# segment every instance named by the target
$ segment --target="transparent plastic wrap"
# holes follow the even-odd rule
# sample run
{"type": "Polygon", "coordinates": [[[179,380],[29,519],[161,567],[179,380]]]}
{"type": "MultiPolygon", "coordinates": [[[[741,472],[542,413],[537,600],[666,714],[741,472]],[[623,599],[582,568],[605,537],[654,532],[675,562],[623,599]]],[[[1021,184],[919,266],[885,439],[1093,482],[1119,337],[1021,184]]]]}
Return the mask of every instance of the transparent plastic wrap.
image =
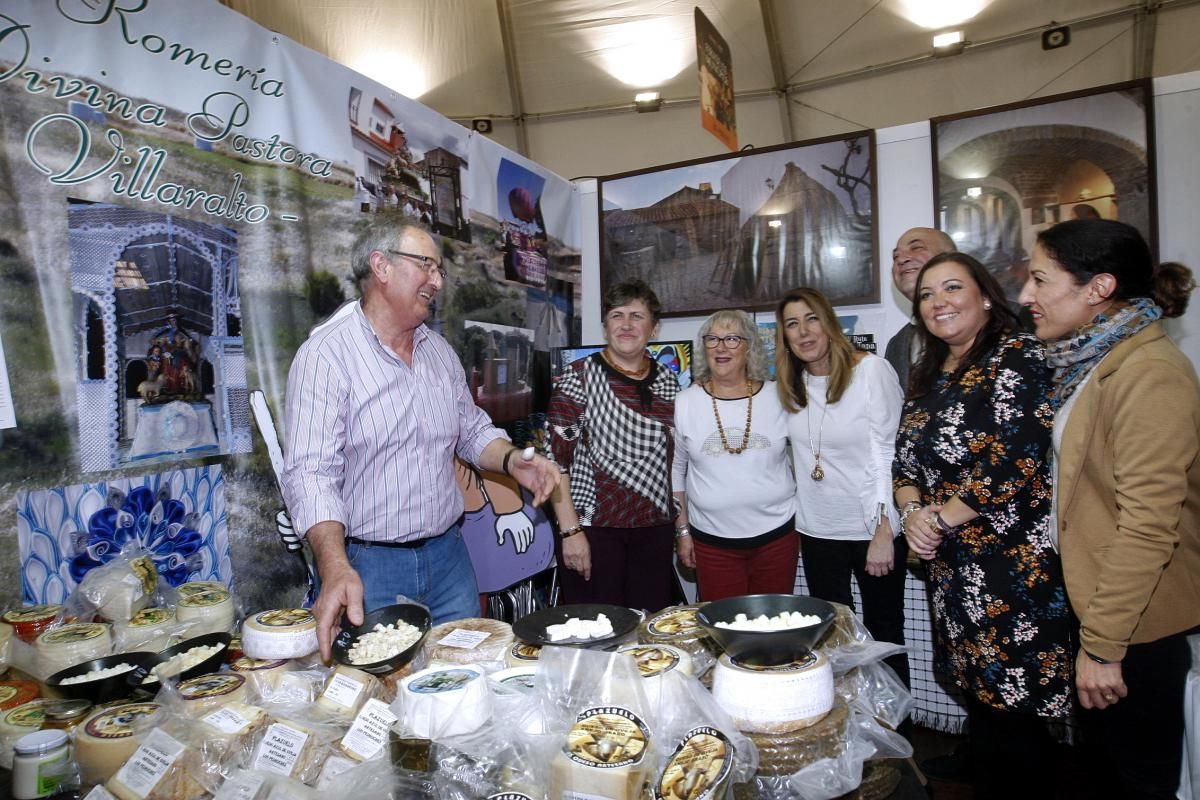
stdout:
{"type": "Polygon", "coordinates": [[[637,641],[643,644],[664,644],[679,648],[690,654],[692,662],[692,674],[698,678],[704,675],[715,663],[721,649],[711,639],[696,619],[696,611],[705,604],[698,604],[668,607],[646,618],[637,628],[637,641]]]}
{"type": "Polygon", "coordinates": [[[149,552],[134,542],[115,557],[89,570],[75,588],[64,604],[64,614],[83,620],[97,617],[112,622],[127,622],[147,606],[154,605],[160,582],[153,560],[149,552]]]}
{"type": "Polygon", "coordinates": [[[115,652],[133,652],[137,651],[158,652],[193,637],[192,631],[198,627],[193,623],[180,623],[175,616],[174,599],[174,590],[168,586],[158,592],[161,596],[155,599],[155,604],[145,607],[126,622],[115,622],[113,627],[114,647],[115,652]]]}
{"type": "Polygon", "coordinates": [[[486,673],[506,668],[505,658],[508,651],[515,641],[510,624],[498,620],[483,618],[468,618],[445,623],[432,628],[426,636],[421,648],[426,663],[430,665],[445,664],[471,664],[483,668],[486,673]]]}
{"type": "Polygon", "coordinates": [[[321,797],[332,796],[352,798],[356,800],[474,800],[481,795],[465,795],[449,781],[443,780],[432,774],[412,771],[394,766],[390,759],[382,758],[357,765],[330,777],[319,784],[321,797]]]}
{"type": "Polygon", "coordinates": [[[309,706],[314,703],[319,695],[326,680],[329,670],[320,666],[304,668],[304,664],[292,663],[293,668],[282,670],[276,675],[274,680],[261,680],[254,687],[258,702],[266,706],[295,707],[309,706]]]}
{"type": "Polygon", "coordinates": [[[107,790],[120,800],[196,800],[212,793],[224,781],[217,764],[206,763],[203,753],[179,738],[181,733],[187,730],[187,724],[166,714],[158,725],[146,731],[136,750],[104,785],[107,790]]]}
{"type": "Polygon", "coordinates": [[[240,599],[223,584],[215,581],[189,581],[176,587],[175,615],[178,623],[191,625],[186,635],[194,637],[210,633],[234,632],[236,621],[243,616],[240,599]]]}
{"type": "Polygon", "coordinates": [[[443,665],[433,666],[412,674],[400,680],[396,698],[391,707],[399,721],[398,730],[410,737],[437,740],[443,740],[472,735],[488,727],[492,720],[492,694],[483,667],[476,665],[443,665]]]}
{"type": "Polygon", "coordinates": [[[145,735],[157,727],[164,714],[161,706],[156,703],[128,703],[97,710],[75,729],[75,755],[85,784],[92,785],[104,783],[134,754],[145,735]]]}
{"type": "Polygon", "coordinates": [[[284,708],[276,706],[267,708],[268,718],[256,734],[253,751],[246,767],[288,777],[310,785],[315,785],[327,758],[339,752],[337,744],[345,732],[345,725],[333,724],[314,715],[309,707],[284,708]]]}
{"type": "Polygon", "coordinates": [[[339,664],[330,669],[317,695],[315,707],[328,714],[331,720],[340,721],[347,724],[356,717],[367,701],[381,698],[384,690],[381,680],[373,675],[352,667],[339,664]]]}
{"type": "Polygon", "coordinates": [[[112,654],[113,643],[110,624],[101,622],[77,622],[53,626],[43,631],[34,643],[32,663],[25,663],[23,654],[20,664],[13,664],[42,681],[58,672],[74,665],[112,654]]]}

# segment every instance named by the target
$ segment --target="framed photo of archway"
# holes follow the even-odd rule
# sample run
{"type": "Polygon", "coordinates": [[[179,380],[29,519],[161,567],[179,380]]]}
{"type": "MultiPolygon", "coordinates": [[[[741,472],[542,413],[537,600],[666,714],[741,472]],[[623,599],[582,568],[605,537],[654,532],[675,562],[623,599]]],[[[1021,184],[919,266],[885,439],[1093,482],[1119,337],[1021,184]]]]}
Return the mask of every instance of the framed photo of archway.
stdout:
{"type": "Polygon", "coordinates": [[[935,216],[938,227],[954,239],[960,250],[978,258],[1000,282],[1011,299],[1015,299],[1027,276],[1029,260],[1038,232],[1071,218],[1117,219],[1136,226],[1156,253],[1156,199],[1152,86],[1149,80],[1140,80],[931,119],[935,216]]]}
{"type": "Polygon", "coordinates": [[[600,270],[602,290],[632,277],[644,280],[658,295],[665,316],[695,316],[730,307],[769,310],[791,287],[808,286],[821,290],[834,305],[868,304],[879,301],[879,272],[876,262],[876,168],[874,131],[864,131],[678,163],[602,178],[599,184],[600,270]]]}

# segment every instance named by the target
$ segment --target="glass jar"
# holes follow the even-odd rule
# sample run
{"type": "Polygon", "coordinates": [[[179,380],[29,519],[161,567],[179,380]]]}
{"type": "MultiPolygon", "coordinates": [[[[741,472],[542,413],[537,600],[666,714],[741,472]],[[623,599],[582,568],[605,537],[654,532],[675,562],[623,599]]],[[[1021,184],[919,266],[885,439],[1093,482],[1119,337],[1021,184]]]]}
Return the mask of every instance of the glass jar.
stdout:
{"type": "Polygon", "coordinates": [[[45,707],[45,716],[44,729],[55,729],[67,731],[73,730],[79,723],[83,721],[92,708],[92,704],[84,698],[52,702],[45,707]]]}
{"type": "Polygon", "coordinates": [[[55,794],[61,784],[67,781],[73,771],[68,734],[61,730],[41,730],[24,736],[16,741],[14,748],[12,797],[16,800],[39,800],[55,794]]]}

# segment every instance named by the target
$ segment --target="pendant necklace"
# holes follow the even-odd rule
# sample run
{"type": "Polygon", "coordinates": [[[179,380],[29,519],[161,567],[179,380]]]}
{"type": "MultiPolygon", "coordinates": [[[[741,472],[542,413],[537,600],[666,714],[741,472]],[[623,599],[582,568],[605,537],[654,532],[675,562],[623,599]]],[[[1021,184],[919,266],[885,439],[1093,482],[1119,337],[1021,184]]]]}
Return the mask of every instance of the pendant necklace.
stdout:
{"type": "Polygon", "coordinates": [[[808,402],[806,420],[807,420],[810,449],[814,457],[814,466],[810,474],[810,478],[815,481],[822,481],[825,475],[821,462],[821,454],[823,429],[828,403],[823,406],[821,418],[818,429],[818,433],[815,445],[814,445],[811,428],[812,404],[812,394],[809,390],[808,374],[805,370],[804,381],[808,402]]]}
{"type": "Polygon", "coordinates": [[[741,454],[747,447],[750,439],[753,397],[753,382],[747,379],[747,411],[742,446],[735,448],[730,447],[719,414],[714,382],[709,380],[709,391],[712,402],[713,411],[723,449],[727,452],[734,455],[741,454]]]}

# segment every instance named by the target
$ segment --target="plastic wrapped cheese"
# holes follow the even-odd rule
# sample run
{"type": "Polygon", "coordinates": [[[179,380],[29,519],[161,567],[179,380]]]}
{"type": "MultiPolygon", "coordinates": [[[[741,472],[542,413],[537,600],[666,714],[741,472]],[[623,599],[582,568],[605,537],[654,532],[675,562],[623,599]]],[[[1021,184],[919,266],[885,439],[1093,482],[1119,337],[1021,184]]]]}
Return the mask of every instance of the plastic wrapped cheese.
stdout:
{"type": "Polygon", "coordinates": [[[715,670],[712,693],[719,706],[727,712],[742,732],[783,733],[808,727],[820,721],[830,711],[834,701],[833,675],[828,660],[821,653],[811,653],[802,660],[782,665],[765,667],[738,664],[727,655],[720,657],[715,670]]]}
{"type": "Polygon", "coordinates": [[[419,738],[434,739],[473,733],[491,721],[492,697],[482,669],[477,666],[467,665],[459,667],[433,667],[411,675],[402,680],[397,702],[401,709],[401,720],[406,728],[419,738]]]}
{"type": "Polygon", "coordinates": [[[703,675],[715,661],[720,651],[696,618],[696,612],[703,604],[670,607],[650,617],[639,625],[637,632],[638,642],[645,644],[666,644],[688,653],[692,657],[694,675],[703,675]]]}
{"type": "Polygon", "coordinates": [[[193,638],[207,633],[228,632],[233,628],[235,617],[234,600],[229,591],[220,583],[208,581],[196,581],[183,584],[177,588],[178,597],[176,609],[176,616],[178,623],[188,623],[187,638],[193,638]]]}
{"type": "Polygon", "coordinates": [[[357,714],[367,700],[377,695],[380,690],[380,682],[375,676],[346,665],[338,665],[329,675],[316,702],[318,707],[340,719],[351,719],[357,714]]]}
{"type": "Polygon", "coordinates": [[[541,645],[532,644],[520,641],[514,641],[505,654],[505,662],[508,667],[515,667],[532,664],[536,663],[540,656],[541,649],[541,645]]]}
{"type": "Polygon", "coordinates": [[[176,690],[181,701],[183,713],[190,717],[197,717],[220,706],[233,702],[244,702],[246,698],[246,679],[244,675],[232,672],[217,672],[198,676],[179,682],[176,690]]]}
{"type": "Polygon", "coordinates": [[[148,732],[131,757],[104,785],[118,800],[195,800],[207,794],[206,787],[197,779],[204,775],[201,759],[195,751],[159,729],[153,729],[148,732]]]}
{"type": "Polygon", "coordinates": [[[144,733],[156,725],[162,707],[156,703],[132,703],[106,708],[95,713],[76,729],[75,751],[83,782],[95,784],[107,781],[135,752],[144,733]]]}
{"type": "Polygon", "coordinates": [[[44,699],[36,699],[6,711],[0,714],[0,766],[12,770],[13,744],[24,735],[42,729],[45,719],[45,708],[51,701],[44,699]]]}
{"type": "Polygon", "coordinates": [[[689,730],[677,744],[652,787],[653,800],[719,800],[724,797],[734,761],[734,748],[726,734],[718,729],[710,726],[701,726],[689,730]]]}
{"type": "Polygon", "coordinates": [[[114,642],[116,652],[132,652],[137,651],[158,652],[170,646],[173,632],[178,628],[174,611],[169,608],[152,607],[142,609],[128,621],[114,623],[114,642]]]}
{"type": "Polygon", "coordinates": [[[253,744],[258,733],[269,721],[263,708],[239,702],[230,702],[206,713],[196,721],[196,732],[210,761],[224,762],[229,758],[238,762],[253,750],[253,744]]]}
{"type": "Polygon", "coordinates": [[[512,646],[514,639],[511,626],[501,621],[484,618],[467,618],[453,621],[434,627],[425,638],[422,648],[428,664],[482,664],[492,662],[504,664],[506,651],[512,646]]]}
{"type": "Polygon", "coordinates": [[[242,656],[234,661],[230,667],[231,671],[246,676],[250,688],[261,698],[270,698],[278,691],[282,677],[286,673],[293,671],[296,667],[294,662],[288,659],[267,660],[261,659],[254,659],[247,656],[242,656]]]}
{"type": "Polygon", "coordinates": [[[634,800],[638,798],[645,778],[646,765],[645,754],[651,743],[648,725],[630,709],[619,706],[600,706],[582,710],[568,733],[566,743],[552,761],[549,782],[549,797],[598,796],[615,800],[634,800]]]}
{"type": "Polygon", "coordinates": [[[640,644],[622,646],[616,651],[634,659],[642,678],[654,678],[676,670],[686,675],[692,675],[692,658],[687,652],[669,645],[645,645],[640,644]]]}
{"type": "Polygon", "coordinates": [[[322,746],[328,743],[330,736],[317,725],[292,719],[280,718],[265,725],[250,763],[252,769],[284,776],[305,782],[316,779],[319,775],[320,767],[329,753],[322,746]]]}
{"type": "Polygon", "coordinates": [[[47,677],[68,667],[107,655],[112,652],[113,642],[109,625],[102,623],[76,623],[48,629],[39,636],[35,644],[39,667],[42,675],[47,677]]]}
{"type": "Polygon", "coordinates": [[[241,634],[242,650],[247,657],[258,659],[277,659],[305,657],[318,649],[316,620],[308,609],[292,609],[266,610],[247,618],[243,624],[241,634]]]}
{"type": "Polygon", "coordinates": [[[55,622],[62,610],[62,605],[52,604],[30,606],[9,610],[3,614],[2,621],[12,627],[15,635],[27,644],[34,644],[39,635],[47,629],[55,622]]]}
{"type": "Polygon", "coordinates": [[[88,602],[102,618],[115,622],[124,622],[129,620],[148,605],[150,595],[154,592],[157,585],[157,571],[150,557],[142,556],[137,558],[122,557],[89,571],[76,589],[77,594],[88,602]]]}
{"type": "Polygon", "coordinates": [[[6,711],[25,704],[42,696],[39,684],[33,681],[21,680],[0,681],[0,711],[6,711]]]}
{"type": "Polygon", "coordinates": [[[775,776],[791,775],[823,758],[837,758],[845,748],[848,707],[841,698],[836,698],[832,708],[820,721],[808,727],[788,732],[776,733],[761,733],[749,732],[745,735],[755,744],[759,756],[758,775],[775,776]]]}

